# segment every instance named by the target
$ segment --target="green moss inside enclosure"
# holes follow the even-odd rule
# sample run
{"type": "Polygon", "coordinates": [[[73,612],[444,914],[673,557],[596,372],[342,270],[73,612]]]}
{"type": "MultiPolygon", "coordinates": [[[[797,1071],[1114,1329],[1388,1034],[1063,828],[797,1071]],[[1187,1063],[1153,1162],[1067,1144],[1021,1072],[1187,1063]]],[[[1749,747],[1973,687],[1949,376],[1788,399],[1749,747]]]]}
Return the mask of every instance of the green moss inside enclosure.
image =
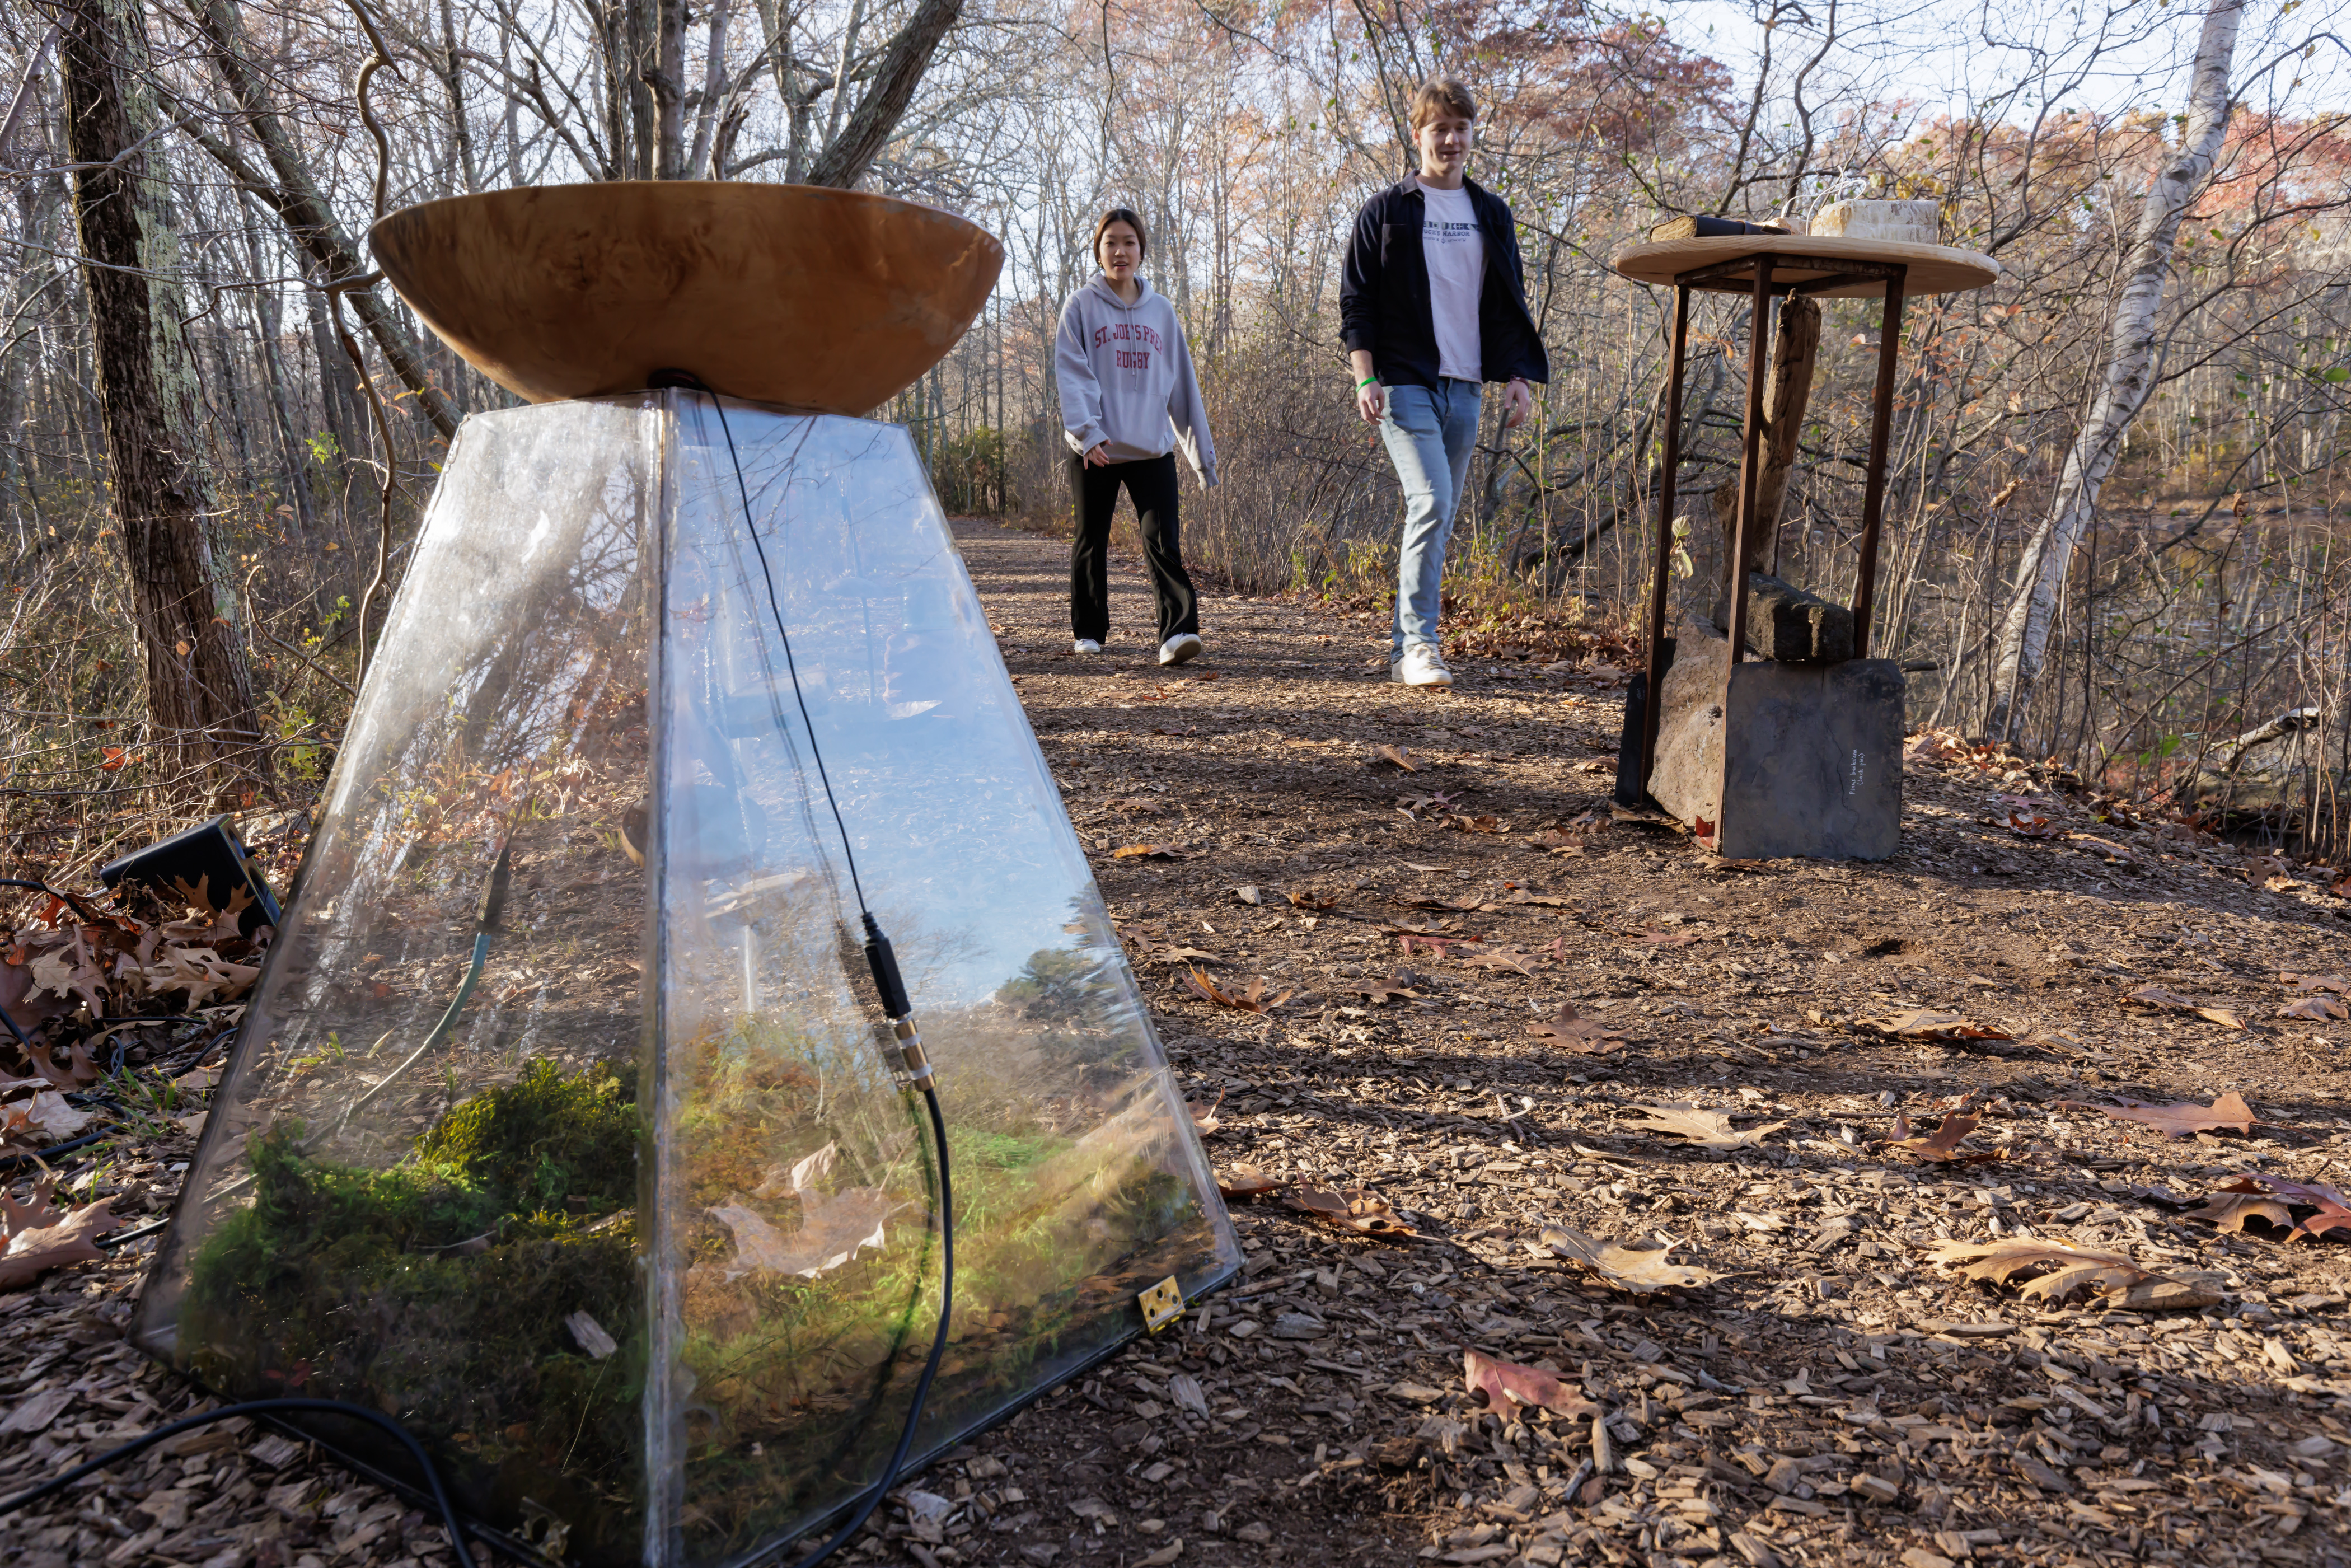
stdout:
{"type": "MultiPolygon", "coordinates": [[[[573,1075],[537,1061],[517,1081],[455,1104],[390,1168],[371,1169],[302,1153],[299,1124],[275,1125],[251,1144],[252,1204],[226,1217],[193,1260],[178,1341],[190,1368],[224,1394],[310,1394],[365,1403],[395,1416],[434,1451],[465,1505],[489,1521],[536,1531],[585,1564],[635,1563],[641,1551],[647,1337],[639,1228],[638,1110],[609,1067],[573,1075]],[[600,1359],[583,1348],[569,1322],[584,1312],[620,1348],[600,1359]]],[[[937,1239],[926,1211],[930,1149],[904,1097],[884,1087],[824,1103],[792,1040],[758,1025],[700,1044],[695,1092],[675,1124],[680,1203],[674,1219],[679,1416],[672,1437],[686,1471],[684,1524],[696,1555],[720,1561],[820,1510],[852,1476],[871,1473],[892,1444],[936,1314],[937,1239]],[[736,1225],[764,1224],[786,1245],[823,1231],[842,1205],[865,1216],[816,1252],[815,1272],[746,1259],[736,1225]],[[839,1164],[819,1188],[778,1191],[779,1164],[831,1145],[839,1164]]],[[[1123,1125],[1073,1138],[998,1105],[952,1128],[958,1233],[956,1331],[925,1428],[942,1437],[988,1418],[1046,1375],[1104,1350],[1135,1324],[1134,1292],[1181,1268],[1211,1242],[1193,1192],[1123,1125]]],[[[380,1437],[351,1432],[352,1452],[381,1452],[380,1437]]]]}
{"type": "Polygon", "coordinates": [[[471,1505],[491,1519],[519,1519],[538,1509],[574,1521],[573,1549],[595,1546],[576,1527],[608,1519],[625,1536],[638,1484],[633,1467],[644,1353],[636,1245],[636,1111],[609,1067],[570,1075],[542,1061],[515,1082],[468,1098],[427,1130],[402,1163],[375,1171],[303,1155],[299,1123],[273,1126],[252,1144],[253,1204],[226,1218],[193,1258],[180,1336],[193,1369],[214,1387],[246,1395],[312,1395],[369,1404],[394,1416],[428,1444],[471,1505]],[[584,1352],[565,1320],[583,1312],[621,1347],[601,1360],[584,1352]]]}

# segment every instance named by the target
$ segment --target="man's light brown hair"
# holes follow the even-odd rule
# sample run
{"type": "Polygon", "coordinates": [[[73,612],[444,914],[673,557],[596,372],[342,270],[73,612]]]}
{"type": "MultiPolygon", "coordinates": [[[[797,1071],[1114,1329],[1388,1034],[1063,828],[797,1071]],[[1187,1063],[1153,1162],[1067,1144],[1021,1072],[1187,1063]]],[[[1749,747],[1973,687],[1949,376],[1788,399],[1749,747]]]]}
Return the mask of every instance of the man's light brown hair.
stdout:
{"type": "Polygon", "coordinates": [[[1469,89],[1458,78],[1450,77],[1430,77],[1415,90],[1410,105],[1410,124],[1415,134],[1427,123],[1442,115],[1450,115],[1474,121],[1479,111],[1477,103],[1469,89]]]}

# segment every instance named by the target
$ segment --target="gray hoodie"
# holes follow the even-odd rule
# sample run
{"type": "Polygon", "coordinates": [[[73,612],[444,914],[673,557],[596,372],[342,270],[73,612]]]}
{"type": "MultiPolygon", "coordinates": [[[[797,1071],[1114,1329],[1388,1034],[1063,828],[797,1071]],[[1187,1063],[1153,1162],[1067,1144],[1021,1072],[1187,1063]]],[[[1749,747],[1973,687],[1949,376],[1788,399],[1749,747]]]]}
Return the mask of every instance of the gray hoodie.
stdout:
{"type": "Polygon", "coordinates": [[[1217,461],[1197,382],[1180,324],[1170,303],[1138,277],[1138,297],[1132,306],[1121,300],[1105,277],[1099,275],[1070,298],[1060,320],[1055,360],[1065,432],[1072,452],[1082,454],[1105,442],[1114,463],[1166,455],[1180,442],[1189,463],[1207,487],[1217,485],[1217,461]]]}

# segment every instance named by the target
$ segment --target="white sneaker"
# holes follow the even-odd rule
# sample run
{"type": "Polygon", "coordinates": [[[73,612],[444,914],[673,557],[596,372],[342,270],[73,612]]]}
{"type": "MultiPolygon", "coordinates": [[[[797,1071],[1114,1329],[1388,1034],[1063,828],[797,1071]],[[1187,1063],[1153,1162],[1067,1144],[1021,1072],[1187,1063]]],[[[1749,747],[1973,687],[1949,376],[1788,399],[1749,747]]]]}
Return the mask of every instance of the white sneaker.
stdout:
{"type": "Polygon", "coordinates": [[[1454,677],[1435,646],[1424,643],[1415,643],[1407,646],[1401,659],[1391,665],[1391,678],[1409,686],[1450,686],[1454,677]]]}
{"type": "Polygon", "coordinates": [[[1181,664],[1199,656],[1204,651],[1204,644],[1200,637],[1193,633],[1179,633],[1165,641],[1160,647],[1157,663],[1163,666],[1181,664]]]}
{"type": "Polygon", "coordinates": [[[1099,654],[1102,650],[1101,642],[1091,639],[1077,639],[1073,644],[1073,653],[1081,654],[1099,654]]]}

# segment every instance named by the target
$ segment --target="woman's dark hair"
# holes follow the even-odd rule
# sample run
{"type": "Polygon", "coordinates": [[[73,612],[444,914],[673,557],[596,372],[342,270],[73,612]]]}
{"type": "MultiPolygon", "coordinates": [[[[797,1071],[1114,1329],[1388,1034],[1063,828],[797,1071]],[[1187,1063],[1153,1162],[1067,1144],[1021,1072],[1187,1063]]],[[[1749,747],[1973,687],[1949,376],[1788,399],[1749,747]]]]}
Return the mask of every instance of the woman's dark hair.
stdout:
{"type": "Polygon", "coordinates": [[[1141,256],[1148,257],[1148,234],[1141,218],[1130,208],[1117,207],[1105,212],[1095,226],[1091,249],[1092,257],[1100,265],[1100,246],[1104,231],[1113,224],[1123,223],[1132,227],[1138,237],[1141,256]]]}

